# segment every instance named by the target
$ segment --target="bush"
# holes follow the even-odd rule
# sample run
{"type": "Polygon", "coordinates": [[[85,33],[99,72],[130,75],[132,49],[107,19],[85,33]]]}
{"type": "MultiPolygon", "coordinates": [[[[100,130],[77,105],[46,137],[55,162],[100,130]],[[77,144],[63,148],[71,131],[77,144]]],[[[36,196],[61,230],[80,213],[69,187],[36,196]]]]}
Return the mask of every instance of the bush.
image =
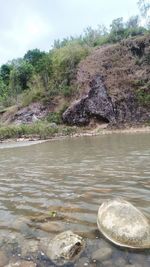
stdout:
{"type": "Polygon", "coordinates": [[[29,85],[28,83],[29,89],[25,91],[20,95],[21,101],[22,103],[19,105],[24,106],[28,106],[30,103],[40,101],[44,98],[45,94],[43,85],[41,81],[40,76],[36,75],[35,74],[33,78],[31,83],[30,81],[29,85]]]}
{"type": "Polygon", "coordinates": [[[23,136],[37,136],[37,134],[39,138],[43,139],[54,136],[54,135],[58,133],[58,128],[50,127],[52,126],[47,123],[43,123],[39,122],[31,125],[27,124],[17,125],[1,126],[0,129],[0,140],[11,138],[19,138],[23,136]]]}
{"type": "Polygon", "coordinates": [[[61,84],[69,86],[71,81],[73,78],[75,73],[75,69],[78,63],[84,58],[88,55],[89,51],[87,47],[85,46],[80,46],[82,45],[75,43],[71,43],[73,44],[69,44],[59,49],[55,49],[53,53],[52,54],[52,78],[56,86],[61,85],[61,84]]]}
{"type": "Polygon", "coordinates": [[[51,123],[61,124],[62,123],[61,114],[58,112],[50,112],[47,117],[47,121],[51,123]]]}
{"type": "Polygon", "coordinates": [[[137,90],[137,98],[140,104],[144,105],[145,106],[149,106],[150,104],[150,83],[148,87],[149,88],[142,88],[137,90]]]}

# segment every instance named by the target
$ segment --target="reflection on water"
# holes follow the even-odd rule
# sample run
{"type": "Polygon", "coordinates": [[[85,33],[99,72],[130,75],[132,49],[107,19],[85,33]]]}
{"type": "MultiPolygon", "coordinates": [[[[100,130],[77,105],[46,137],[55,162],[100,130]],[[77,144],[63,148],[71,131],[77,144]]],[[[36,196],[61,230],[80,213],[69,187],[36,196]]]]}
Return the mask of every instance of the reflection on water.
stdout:
{"type": "MultiPolygon", "coordinates": [[[[86,254],[83,258],[87,258],[87,264],[89,264],[92,252],[100,247],[101,242],[106,242],[97,231],[96,220],[99,205],[107,198],[119,196],[123,197],[139,208],[149,217],[150,211],[150,138],[149,134],[115,134],[96,137],[84,137],[43,143],[31,146],[0,149],[0,235],[4,237],[10,235],[18,235],[23,244],[27,240],[33,240],[47,237],[47,235],[51,237],[60,232],[69,229],[87,238],[88,244],[86,254]]],[[[124,266],[128,264],[132,266],[134,260],[143,266],[150,266],[150,261],[149,251],[139,253],[127,252],[109,244],[113,249],[112,266],[116,266],[116,257],[120,257],[125,259],[124,266]]],[[[104,266],[97,262],[90,266],[104,266]]],[[[77,266],[84,266],[83,259],[77,266]]],[[[40,266],[52,266],[50,265],[42,265],[42,259],[40,266]]]]}

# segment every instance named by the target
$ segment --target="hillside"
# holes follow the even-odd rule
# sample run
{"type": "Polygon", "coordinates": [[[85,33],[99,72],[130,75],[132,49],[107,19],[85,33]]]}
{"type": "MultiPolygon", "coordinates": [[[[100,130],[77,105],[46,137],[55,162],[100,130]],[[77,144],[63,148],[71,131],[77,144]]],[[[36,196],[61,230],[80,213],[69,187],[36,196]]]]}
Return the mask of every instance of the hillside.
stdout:
{"type": "Polygon", "coordinates": [[[77,96],[78,101],[72,104],[70,108],[63,114],[63,121],[70,124],[76,124],[85,125],[89,123],[91,118],[96,118],[98,122],[103,121],[118,125],[127,123],[132,124],[145,123],[150,121],[150,35],[133,38],[125,40],[117,44],[100,47],[95,49],[90,56],[89,56],[79,64],[76,81],[79,89],[79,96],[77,96]]]}
{"type": "Polygon", "coordinates": [[[76,50],[72,46],[68,46],[55,50],[53,57],[55,68],[50,77],[48,85],[50,89],[45,89],[41,81],[39,81],[39,76],[34,76],[30,82],[32,86],[32,90],[29,88],[22,93],[17,95],[17,104],[1,109],[0,114],[1,125],[20,124],[18,125],[36,123],[40,121],[44,121],[44,123],[51,123],[81,126],[100,124],[104,123],[112,127],[120,127],[128,125],[132,126],[149,124],[150,120],[150,35],[147,34],[137,37],[125,39],[118,43],[114,44],[108,44],[90,49],[86,47],[75,46],[76,50]],[[72,63],[66,56],[66,52],[70,60],[73,54],[74,63],[73,67],[66,62],[72,63]],[[52,86],[52,80],[55,87],[52,86]],[[61,54],[61,61],[59,57],[61,54]]]}

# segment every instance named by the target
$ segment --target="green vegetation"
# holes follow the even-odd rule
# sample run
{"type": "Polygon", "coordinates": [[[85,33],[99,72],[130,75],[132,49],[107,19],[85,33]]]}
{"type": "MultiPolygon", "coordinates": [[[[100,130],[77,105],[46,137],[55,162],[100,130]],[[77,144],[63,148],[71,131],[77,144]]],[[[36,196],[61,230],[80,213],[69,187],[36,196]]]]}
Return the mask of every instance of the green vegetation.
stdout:
{"type": "Polygon", "coordinates": [[[140,21],[138,16],[133,16],[125,23],[122,18],[118,18],[112,21],[109,31],[104,25],[99,25],[97,29],[87,28],[81,36],[65,38],[61,41],[59,40],[55,40],[52,48],[49,53],[36,49],[30,50],[25,54],[23,58],[16,59],[4,64],[0,68],[0,107],[7,107],[16,104],[20,106],[26,106],[33,102],[40,101],[49,101],[53,99],[57,96],[64,98],[71,98],[77,91],[74,81],[78,65],[80,61],[90,54],[94,47],[118,42],[126,38],[146,34],[149,30],[149,26],[148,19],[149,21],[148,11],[150,7],[149,3],[145,0],[140,0],[138,3],[141,14],[147,18],[147,24],[145,28],[140,26],[140,21]]]}
{"type": "Polygon", "coordinates": [[[50,112],[46,119],[47,119],[47,121],[51,123],[55,123],[59,125],[60,124],[62,123],[61,114],[60,112],[50,112]]]}
{"type": "Polygon", "coordinates": [[[30,137],[32,138],[37,137],[41,139],[46,139],[51,138],[56,136],[60,136],[65,135],[63,136],[70,135],[76,132],[76,128],[74,127],[61,127],[63,126],[52,127],[54,126],[50,124],[52,123],[47,123],[46,121],[44,122],[39,122],[31,124],[12,125],[2,126],[0,128],[0,140],[8,139],[13,138],[30,137]]]}
{"type": "Polygon", "coordinates": [[[137,90],[137,98],[140,104],[142,104],[144,106],[150,106],[150,85],[149,83],[149,88],[144,88],[137,90]]]}
{"type": "MultiPolygon", "coordinates": [[[[145,28],[140,25],[140,20],[138,16],[132,16],[126,22],[121,18],[114,19],[108,30],[104,25],[100,25],[95,29],[89,27],[79,36],[66,38],[62,40],[55,40],[52,48],[48,53],[37,49],[27,51],[23,58],[15,59],[4,64],[0,67],[0,115],[9,107],[14,106],[18,111],[19,108],[27,106],[34,102],[41,102],[45,105],[49,105],[51,102],[53,112],[50,112],[45,119],[45,121],[40,122],[29,125],[22,125],[0,126],[0,139],[37,135],[41,138],[48,138],[57,134],[70,135],[75,129],[61,126],[62,122],[62,114],[67,106],[77,94],[79,89],[75,82],[79,62],[84,59],[92,52],[95,47],[117,43],[128,38],[139,36],[150,33],[150,20],[149,16],[150,4],[145,0],[139,0],[138,3],[141,14],[146,20],[145,28]],[[60,99],[61,101],[60,107],[55,109],[60,99]],[[57,127],[52,126],[54,122],[57,127]]],[[[150,103],[150,93],[149,95],[150,86],[149,81],[133,81],[133,89],[134,87],[138,102],[147,107],[150,103]]],[[[150,64],[150,50],[140,56],[137,55],[138,49],[135,45],[133,53],[137,65],[150,64]]],[[[119,62],[119,58],[114,60],[119,62]]]]}
{"type": "Polygon", "coordinates": [[[146,79],[143,79],[139,80],[134,80],[132,83],[135,88],[136,96],[137,99],[140,105],[147,107],[149,107],[150,105],[150,81],[146,79]]]}

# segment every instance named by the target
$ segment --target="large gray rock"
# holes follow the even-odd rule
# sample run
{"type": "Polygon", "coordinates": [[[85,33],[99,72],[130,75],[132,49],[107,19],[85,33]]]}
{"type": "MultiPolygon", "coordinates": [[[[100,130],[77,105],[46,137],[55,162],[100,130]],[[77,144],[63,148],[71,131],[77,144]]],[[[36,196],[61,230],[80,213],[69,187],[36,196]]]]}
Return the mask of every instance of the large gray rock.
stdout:
{"type": "Polygon", "coordinates": [[[150,226],[148,221],[146,217],[136,208],[128,202],[121,199],[116,199],[114,200],[109,200],[103,203],[100,207],[98,213],[97,224],[99,229],[104,235],[108,239],[118,245],[127,247],[136,248],[150,248],[150,226]]]}
{"type": "Polygon", "coordinates": [[[47,251],[46,253],[49,258],[58,265],[62,265],[68,262],[73,261],[79,256],[83,249],[85,244],[82,237],[79,236],[70,231],[67,231],[60,234],[56,235],[54,239],[52,240],[48,246],[47,251]]]}
{"type": "Polygon", "coordinates": [[[103,122],[108,122],[115,123],[115,113],[113,105],[109,96],[108,96],[106,88],[103,83],[101,78],[98,74],[90,83],[90,88],[89,92],[87,96],[82,98],[74,103],[64,112],[62,117],[64,122],[70,125],[85,125],[89,123],[90,122],[90,118],[94,117],[103,122]]]}

